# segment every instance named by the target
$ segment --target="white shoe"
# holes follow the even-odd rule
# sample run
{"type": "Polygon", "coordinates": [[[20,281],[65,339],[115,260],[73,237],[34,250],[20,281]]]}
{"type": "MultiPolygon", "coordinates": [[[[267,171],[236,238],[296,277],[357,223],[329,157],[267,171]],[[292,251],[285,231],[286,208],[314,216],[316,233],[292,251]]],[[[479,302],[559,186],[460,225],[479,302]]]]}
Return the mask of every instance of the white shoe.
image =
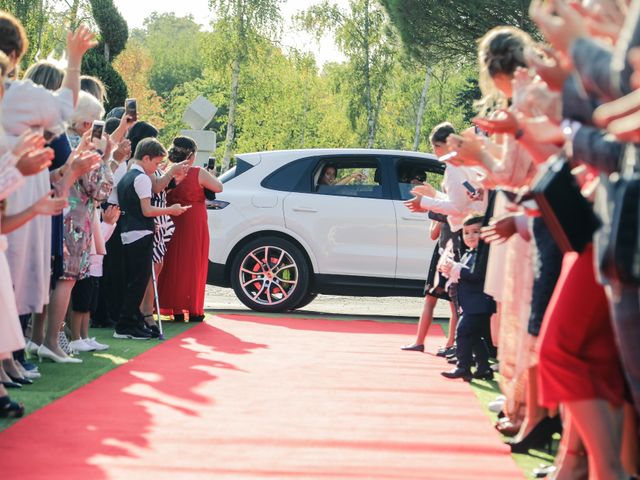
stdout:
{"type": "Polygon", "coordinates": [[[491,412],[498,413],[503,409],[505,401],[504,399],[498,399],[488,403],[488,408],[491,412]]]}
{"type": "Polygon", "coordinates": [[[53,361],[57,363],[83,363],[82,359],[70,357],[71,356],[60,356],[56,354],[45,346],[41,345],[37,352],[40,362],[44,359],[48,359],[53,361]]]}
{"type": "Polygon", "coordinates": [[[73,351],[82,352],[86,352],[93,351],[96,349],[95,348],[82,339],[77,339],[79,340],[73,340],[69,342],[69,346],[73,351]]]}
{"type": "Polygon", "coordinates": [[[24,371],[22,375],[24,377],[30,379],[36,379],[41,377],[41,374],[38,372],[28,371],[24,371]]]}
{"type": "Polygon", "coordinates": [[[95,340],[95,337],[93,337],[89,338],[83,339],[84,342],[92,347],[93,347],[94,350],[99,351],[103,351],[109,349],[109,345],[99,343],[99,342],[95,340]]]}
{"type": "Polygon", "coordinates": [[[37,356],[37,352],[40,345],[36,344],[31,340],[29,340],[25,346],[25,350],[29,355],[34,357],[37,356]]]}

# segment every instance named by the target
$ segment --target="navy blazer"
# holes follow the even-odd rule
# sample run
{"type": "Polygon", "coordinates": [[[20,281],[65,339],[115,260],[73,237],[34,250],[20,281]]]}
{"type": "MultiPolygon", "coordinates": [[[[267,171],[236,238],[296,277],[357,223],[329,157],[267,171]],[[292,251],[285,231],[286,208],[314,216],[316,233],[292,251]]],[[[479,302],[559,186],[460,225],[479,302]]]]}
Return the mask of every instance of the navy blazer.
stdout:
{"type": "Polygon", "coordinates": [[[486,266],[480,269],[480,263],[476,266],[476,262],[478,257],[476,249],[466,252],[461,259],[461,263],[466,266],[461,269],[457,290],[458,300],[463,314],[491,314],[496,312],[496,304],[492,297],[483,292],[486,272],[486,266]]]}

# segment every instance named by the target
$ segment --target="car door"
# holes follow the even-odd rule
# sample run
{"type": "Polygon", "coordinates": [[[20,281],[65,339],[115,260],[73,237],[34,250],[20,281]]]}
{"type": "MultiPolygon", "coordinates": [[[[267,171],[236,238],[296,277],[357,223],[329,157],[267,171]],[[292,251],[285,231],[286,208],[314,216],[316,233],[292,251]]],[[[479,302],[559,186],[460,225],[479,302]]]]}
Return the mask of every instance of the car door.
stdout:
{"type": "Polygon", "coordinates": [[[444,168],[441,163],[434,160],[411,157],[409,158],[396,158],[394,162],[395,167],[390,175],[394,178],[389,182],[392,187],[393,203],[396,215],[398,236],[397,241],[398,247],[396,276],[397,280],[406,279],[415,279],[426,280],[430,260],[434,250],[437,246],[437,241],[431,240],[429,233],[430,221],[427,213],[413,213],[407,209],[403,202],[411,197],[410,191],[412,187],[411,181],[417,182],[426,180],[439,190],[444,168]],[[416,178],[400,178],[404,175],[398,174],[403,170],[407,172],[422,172],[424,176],[416,175],[416,178]]]}
{"type": "Polygon", "coordinates": [[[389,189],[384,185],[380,160],[374,156],[352,155],[329,156],[315,159],[315,167],[309,171],[310,189],[305,192],[293,192],[285,198],[283,207],[286,227],[305,239],[311,247],[317,260],[319,274],[364,276],[394,279],[397,244],[395,212],[389,189]],[[330,163],[338,170],[338,180],[346,178],[348,172],[364,172],[367,177],[344,185],[317,185],[321,169],[330,163]]]}

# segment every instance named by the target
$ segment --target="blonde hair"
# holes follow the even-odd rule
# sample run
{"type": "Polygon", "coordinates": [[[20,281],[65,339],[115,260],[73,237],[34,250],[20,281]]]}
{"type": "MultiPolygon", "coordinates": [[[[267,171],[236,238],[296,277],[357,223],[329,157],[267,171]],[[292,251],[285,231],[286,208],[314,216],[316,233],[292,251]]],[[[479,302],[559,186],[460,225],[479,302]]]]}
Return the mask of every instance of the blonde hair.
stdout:
{"type": "Polygon", "coordinates": [[[92,122],[101,119],[105,113],[101,103],[95,97],[88,93],[81,90],[78,95],[78,99],[75,110],[72,117],[71,124],[73,126],[80,122],[92,122]]]}
{"type": "Polygon", "coordinates": [[[29,67],[23,77],[29,79],[36,84],[41,85],[47,89],[47,90],[54,91],[58,90],[61,86],[64,78],[64,71],[53,63],[46,61],[38,61],[29,67]]]}
{"type": "Polygon", "coordinates": [[[106,88],[103,82],[99,79],[93,76],[83,75],[80,78],[80,86],[81,90],[91,94],[97,99],[104,105],[104,104],[107,99],[106,88]]]}
{"type": "Polygon", "coordinates": [[[534,44],[532,38],[525,32],[515,27],[503,26],[493,28],[480,39],[478,48],[479,76],[479,85],[484,98],[480,101],[479,105],[484,111],[507,107],[508,98],[495,86],[493,79],[496,75],[502,74],[512,76],[517,68],[527,66],[524,53],[526,48],[534,44]]]}

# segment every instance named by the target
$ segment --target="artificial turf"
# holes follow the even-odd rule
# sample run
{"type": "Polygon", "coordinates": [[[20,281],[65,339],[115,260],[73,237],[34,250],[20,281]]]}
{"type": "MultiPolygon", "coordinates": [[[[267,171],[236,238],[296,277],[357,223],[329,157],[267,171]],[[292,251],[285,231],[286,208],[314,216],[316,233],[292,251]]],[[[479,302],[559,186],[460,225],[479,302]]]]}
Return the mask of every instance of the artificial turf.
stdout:
{"type": "MultiPolygon", "coordinates": [[[[160,341],[155,339],[142,341],[130,340],[118,340],[113,338],[113,329],[90,329],[90,336],[95,337],[98,342],[110,345],[108,350],[100,352],[89,352],[78,355],[84,362],[80,364],[59,364],[47,361],[38,364],[41,378],[35,380],[32,385],[28,385],[20,389],[7,389],[11,399],[24,403],[27,415],[86,384],[100,376],[157,345],[160,341]]],[[[163,322],[165,339],[169,339],[198,324],[190,323],[163,322]]],[[[4,430],[20,419],[0,419],[0,431],[4,430]]],[[[37,358],[30,360],[37,363],[37,358]]]]}

